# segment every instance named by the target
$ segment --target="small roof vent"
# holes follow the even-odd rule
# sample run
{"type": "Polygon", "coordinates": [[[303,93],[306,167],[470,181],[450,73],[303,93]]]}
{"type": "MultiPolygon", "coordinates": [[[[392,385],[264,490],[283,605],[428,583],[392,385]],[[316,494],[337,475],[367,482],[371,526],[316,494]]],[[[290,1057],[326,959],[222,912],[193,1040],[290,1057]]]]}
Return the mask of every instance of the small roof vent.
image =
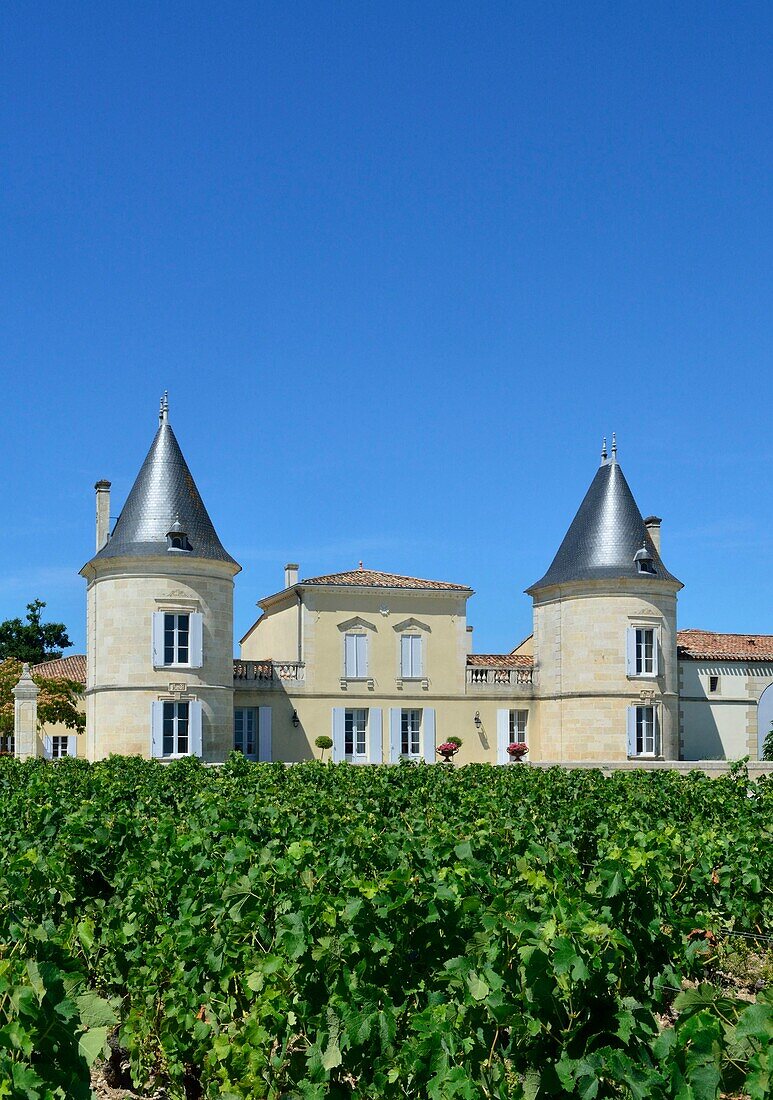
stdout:
{"type": "Polygon", "coordinates": [[[167,552],[189,553],[192,549],[187,534],[179,520],[179,513],[174,522],[166,533],[167,545],[167,552]]]}
{"type": "Polygon", "coordinates": [[[647,546],[645,541],[640,549],[635,554],[633,559],[639,572],[643,574],[655,575],[656,571],[654,559],[652,554],[647,546]]]}

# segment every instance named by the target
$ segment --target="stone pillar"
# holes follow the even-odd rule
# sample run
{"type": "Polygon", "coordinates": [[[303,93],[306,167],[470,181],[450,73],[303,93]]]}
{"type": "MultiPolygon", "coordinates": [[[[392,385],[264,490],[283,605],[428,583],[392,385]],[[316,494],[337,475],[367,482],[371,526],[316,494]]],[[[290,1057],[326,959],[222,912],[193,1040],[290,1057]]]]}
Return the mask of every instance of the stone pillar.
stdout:
{"type": "Polygon", "coordinates": [[[97,553],[107,543],[110,531],[110,495],[111,483],[107,480],[100,480],[95,484],[96,498],[96,547],[97,553]]]}
{"type": "Polygon", "coordinates": [[[31,677],[28,663],[24,663],[21,678],[12,690],[15,698],[14,719],[15,757],[22,759],[38,756],[37,715],[37,701],[39,689],[31,677]]]}

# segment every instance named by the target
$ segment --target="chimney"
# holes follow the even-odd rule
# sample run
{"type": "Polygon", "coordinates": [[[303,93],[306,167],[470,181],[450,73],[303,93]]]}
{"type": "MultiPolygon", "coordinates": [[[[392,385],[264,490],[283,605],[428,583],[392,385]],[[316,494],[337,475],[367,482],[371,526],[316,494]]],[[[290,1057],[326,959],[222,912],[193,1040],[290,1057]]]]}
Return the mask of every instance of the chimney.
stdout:
{"type": "Polygon", "coordinates": [[[661,538],[660,531],[662,518],[652,515],[644,518],[644,523],[659,556],[661,549],[661,538]]]}
{"type": "Polygon", "coordinates": [[[466,635],[467,653],[470,654],[473,652],[473,626],[467,624],[466,631],[466,635]]]}
{"type": "Polygon", "coordinates": [[[285,587],[288,588],[298,584],[298,577],[299,565],[296,563],[289,563],[285,565],[285,587]]]}
{"type": "Polygon", "coordinates": [[[96,496],[96,548],[97,552],[103,548],[109,539],[110,529],[110,496],[111,482],[106,480],[100,480],[95,484],[96,496]]]}

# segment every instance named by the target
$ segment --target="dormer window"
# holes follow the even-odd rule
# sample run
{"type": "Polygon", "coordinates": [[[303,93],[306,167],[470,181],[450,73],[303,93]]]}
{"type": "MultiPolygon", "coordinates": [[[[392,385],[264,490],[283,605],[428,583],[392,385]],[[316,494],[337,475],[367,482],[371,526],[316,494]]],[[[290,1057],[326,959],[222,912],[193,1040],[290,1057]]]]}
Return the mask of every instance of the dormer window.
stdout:
{"type": "Polygon", "coordinates": [[[655,575],[656,571],[653,557],[645,542],[634,556],[634,561],[640,574],[655,575]]]}
{"type": "Polygon", "coordinates": [[[187,535],[180,522],[178,515],[166,535],[168,552],[191,552],[191,547],[187,535]]]}

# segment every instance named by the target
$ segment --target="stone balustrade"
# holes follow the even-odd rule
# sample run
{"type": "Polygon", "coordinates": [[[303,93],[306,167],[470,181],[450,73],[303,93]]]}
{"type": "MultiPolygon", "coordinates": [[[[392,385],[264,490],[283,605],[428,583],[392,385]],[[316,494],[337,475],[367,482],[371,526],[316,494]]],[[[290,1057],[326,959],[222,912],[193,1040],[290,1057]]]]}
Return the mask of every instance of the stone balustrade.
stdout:
{"type": "Polygon", "coordinates": [[[246,681],[267,684],[287,682],[300,683],[305,680],[305,666],[302,662],[264,660],[266,661],[255,661],[235,660],[234,665],[234,680],[242,682],[246,681]]]}

